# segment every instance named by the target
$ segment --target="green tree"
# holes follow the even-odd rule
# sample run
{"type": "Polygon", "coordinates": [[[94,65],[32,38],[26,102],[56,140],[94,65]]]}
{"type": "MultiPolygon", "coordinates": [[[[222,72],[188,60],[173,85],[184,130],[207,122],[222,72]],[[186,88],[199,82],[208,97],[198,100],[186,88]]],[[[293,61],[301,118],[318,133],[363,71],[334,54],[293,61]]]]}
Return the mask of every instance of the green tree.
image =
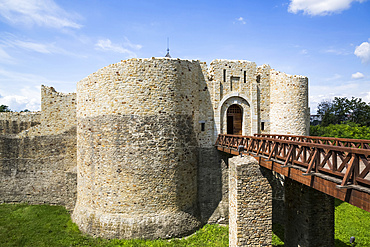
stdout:
{"type": "Polygon", "coordinates": [[[8,106],[4,105],[0,105],[0,112],[11,112],[11,111],[8,106]]]}
{"type": "Polygon", "coordinates": [[[367,104],[360,99],[362,98],[356,99],[358,98],[352,98],[349,102],[349,113],[350,111],[349,117],[349,121],[359,124],[363,126],[370,126],[370,104],[367,104]]]}
{"type": "Polygon", "coordinates": [[[365,102],[360,98],[355,98],[349,99],[345,97],[335,97],[333,101],[322,101],[318,106],[317,114],[322,117],[322,126],[328,126],[331,124],[339,124],[343,123],[352,122],[358,124],[362,126],[370,126],[370,105],[365,102]]]}

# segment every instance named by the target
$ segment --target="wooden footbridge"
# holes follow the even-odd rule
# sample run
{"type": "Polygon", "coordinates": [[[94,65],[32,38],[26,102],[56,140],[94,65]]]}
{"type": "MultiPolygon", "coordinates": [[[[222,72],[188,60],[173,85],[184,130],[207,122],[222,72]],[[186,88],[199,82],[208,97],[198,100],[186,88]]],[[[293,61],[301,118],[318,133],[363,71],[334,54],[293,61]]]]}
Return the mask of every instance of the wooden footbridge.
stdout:
{"type": "Polygon", "coordinates": [[[370,140],[364,140],[322,137],[285,135],[259,134],[252,136],[248,136],[228,135],[220,134],[215,144],[218,150],[236,155],[243,154],[253,155],[259,161],[259,165],[334,197],[370,212],[370,140]]]}

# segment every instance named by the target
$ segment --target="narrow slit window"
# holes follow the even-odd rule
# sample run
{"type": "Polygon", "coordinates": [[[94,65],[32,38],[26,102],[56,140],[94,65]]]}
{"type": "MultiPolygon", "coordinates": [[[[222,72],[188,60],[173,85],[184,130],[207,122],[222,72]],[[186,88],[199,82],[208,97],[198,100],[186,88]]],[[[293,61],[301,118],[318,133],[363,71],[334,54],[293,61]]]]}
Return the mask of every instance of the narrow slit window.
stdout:
{"type": "Polygon", "coordinates": [[[205,131],[205,123],[201,123],[201,131],[205,131]]]}
{"type": "Polygon", "coordinates": [[[256,79],[257,83],[260,83],[260,77],[262,76],[258,75],[257,75],[256,79]]]}
{"type": "Polygon", "coordinates": [[[223,72],[223,82],[226,82],[226,69],[224,69],[223,72]]]}
{"type": "Polygon", "coordinates": [[[265,130],[265,122],[261,122],[261,130],[265,130]]]}
{"type": "Polygon", "coordinates": [[[244,83],[246,83],[246,71],[244,71],[244,83]]]}

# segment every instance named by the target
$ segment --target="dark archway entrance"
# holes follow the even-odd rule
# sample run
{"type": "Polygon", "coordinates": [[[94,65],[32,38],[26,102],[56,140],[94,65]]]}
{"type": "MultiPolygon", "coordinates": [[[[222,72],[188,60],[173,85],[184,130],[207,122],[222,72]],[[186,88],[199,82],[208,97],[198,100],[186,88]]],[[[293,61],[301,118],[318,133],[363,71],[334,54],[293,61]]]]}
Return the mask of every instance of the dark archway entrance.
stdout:
{"type": "Polygon", "coordinates": [[[234,104],[229,107],[227,111],[227,134],[242,135],[242,108],[239,106],[234,104]]]}

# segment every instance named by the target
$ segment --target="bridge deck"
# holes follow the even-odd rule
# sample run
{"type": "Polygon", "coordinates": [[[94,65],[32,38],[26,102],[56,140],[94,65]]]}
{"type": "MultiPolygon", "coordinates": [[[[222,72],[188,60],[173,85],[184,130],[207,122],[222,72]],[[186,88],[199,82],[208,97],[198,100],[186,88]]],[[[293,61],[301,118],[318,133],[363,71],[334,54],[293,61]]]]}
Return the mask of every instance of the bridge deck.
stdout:
{"type": "Polygon", "coordinates": [[[253,136],[219,135],[215,145],[218,150],[236,155],[241,153],[245,154],[252,155],[258,160],[260,165],[292,179],[370,212],[370,140],[363,140],[305,136],[281,135],[269,135],[257,134],[253,136]]]}

